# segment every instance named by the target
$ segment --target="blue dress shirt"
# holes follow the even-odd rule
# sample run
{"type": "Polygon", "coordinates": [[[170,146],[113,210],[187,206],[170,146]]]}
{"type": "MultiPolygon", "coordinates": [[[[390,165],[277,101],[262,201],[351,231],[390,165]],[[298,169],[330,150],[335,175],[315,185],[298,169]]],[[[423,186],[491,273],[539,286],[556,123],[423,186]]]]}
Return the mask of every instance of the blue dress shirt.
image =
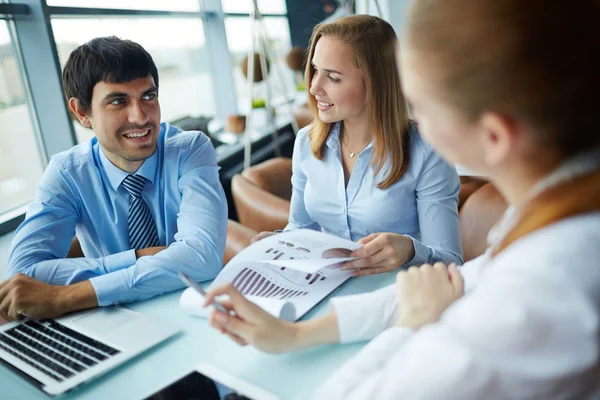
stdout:
{"type": "Polygon", "coordinates": [[[299,131],[296,139],[293,156],[292,196],[289,223],[285,229],[309,228],[316,229],[340,237],[356,241],[373,233],[392,232],[409,236],[414,244],[415,256],[406,265],[438,262],[462,264],[462,249],[459,230],[458,201],[460,181],[455,169],[443,160],[422,140],[415,127],[410,130],[410,163],[407,171],[399,180],[385,190],[377,189],[377,184],[385,179],[386,171],[390,168],[389,159],[377,175],[372,167],[373,143],[369,144],[357,157],[355,165],[346,188],[341,157],[340,131],[342,123],[336,123],[327,140],[323,160],[318,160],[312,153],[306,127],[299,131]]]}
{"type": "Polygon", "coordinates": [[[95,290],[100,306],[140,300],[183,287],[176,273],[181,270],[197,281],[213,279],[221,269],[227,230],[227,203],[219,179],[214,148],[207,136],[200,132],[186,132],[162,122],[155,154],[145,161],[136,173],[148,179],[141,195],[150,209],[157,227],[160,245],[169,247],[153,256],[142,257],[136,260],[135,251],[129,248],[128,215],[130,195],[121,183],[128,174],[112,164],[104,154],[96,138],[52,157],[38,187],[35,198],[29,207],[25,220],[17,230],[13,241],[8,268],[10,276],[20,272],[44,282],[55,285],[66,285],[90,279],[95,290]],[[75,234],[79,240],[86,258],[65,259],[75,234]]]}

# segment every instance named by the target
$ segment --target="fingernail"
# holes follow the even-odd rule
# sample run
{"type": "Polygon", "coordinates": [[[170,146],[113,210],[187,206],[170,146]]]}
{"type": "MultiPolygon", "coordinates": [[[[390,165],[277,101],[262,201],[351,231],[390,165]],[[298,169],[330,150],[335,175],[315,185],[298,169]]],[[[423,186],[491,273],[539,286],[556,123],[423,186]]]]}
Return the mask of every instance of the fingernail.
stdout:
{"type": "Polygon", "coordinates": [[[217,313],[215,317],[218,322],[223,324],[227,323],[229,318],[226,314],[220,312],[218,313],[217,313]]]}
{"type": "Polygon", "coordinates": [[[449,268],[456,269],[457,267],[456,263],[451,263],[449,266],[449,268]]]}

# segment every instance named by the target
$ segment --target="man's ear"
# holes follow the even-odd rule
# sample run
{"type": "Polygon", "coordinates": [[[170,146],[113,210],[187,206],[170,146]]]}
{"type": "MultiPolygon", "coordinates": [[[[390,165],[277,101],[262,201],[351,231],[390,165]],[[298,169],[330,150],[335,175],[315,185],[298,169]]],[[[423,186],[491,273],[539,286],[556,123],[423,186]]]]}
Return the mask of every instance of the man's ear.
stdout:
{"type": "Polygon", "coordinates": [[[496,113],[487,112],[480,119],[479,124],[483,132],[481,137],[484,160],[487,166],[492,167],[504,163],[510,156],[511,152],[515,150],[518,133],[517,125],[510,119],[496,113]]]}
{"type": "Polygon", "coordinates": [[[88,115],[84,112],[78,99],[71,96],[68,103],[69,108],[72,112],[77,118],[81,124],[83,126],[87,128],[92,128],[91,120],[88,115]]]}

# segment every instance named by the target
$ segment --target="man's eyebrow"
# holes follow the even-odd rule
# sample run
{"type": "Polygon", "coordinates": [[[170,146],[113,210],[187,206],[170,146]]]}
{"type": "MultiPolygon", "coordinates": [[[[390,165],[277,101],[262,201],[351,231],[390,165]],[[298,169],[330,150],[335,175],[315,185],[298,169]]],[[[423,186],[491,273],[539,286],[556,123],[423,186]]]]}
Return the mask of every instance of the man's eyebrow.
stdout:
{"type": "MultiPolygon", "coordinates": [[[[118,98],[125,98],[130,96],[126,93],[122,92],[112,92],[108,94],[104,97],[104,101],[111,100],[118,98]]],[[[144,91],[142,95],[143,96],[153,93],[156,93],[158,89],[157,88],[153,86],[144,91]]]]}
{"type": "Polygon", "coordinates": [[[143,92],[143,95],[147,95],[149,94],[156,93],[158,90],[158,88],[154,86],[149,88],[143,92]]]}
{"type": "Polygon", "coordinates": [[[116,98],[120,98],[127,97],[129,96],[125,93],[121,92],[109,92],[104,98],[105,102],[107,100],[111,100],[116,98]]]}
{"type": "MultiPolygon", "coordinates": [[[[323,70],[329,73],[333,73],[341,75],[344,75],[340,72],[332,69],[325,69],[323,70]]],[[[317,68],[313,62],[311,62],[311,64],[316,70],[317,68]]]]}

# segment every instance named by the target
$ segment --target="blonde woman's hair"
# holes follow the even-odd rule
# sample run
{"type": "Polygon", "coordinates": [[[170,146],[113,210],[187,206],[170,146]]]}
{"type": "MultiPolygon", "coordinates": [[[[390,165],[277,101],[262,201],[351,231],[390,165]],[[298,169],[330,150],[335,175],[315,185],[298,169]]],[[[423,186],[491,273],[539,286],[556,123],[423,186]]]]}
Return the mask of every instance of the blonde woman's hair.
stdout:
{"type": "MultiPolygon", "coordinates": [[[[314,28],[310,42],[305,73],[307,87],[309,91],[314,74],[312,63],[316,45],[321,37],[325,36],[338,39],[348,45],[355,58],[355,64],[361,72],[366,88],[366,107],[374,142],[373,158],[371,164],[376,174],[380,172],[389,156],[390,167],[384,180],[377,185],[379,189],[387,188],[399,180],[408,169],[410,140],[410,127],[404,97],[402,93],[397,64],[397,53],[398,41],[394,30],[390,24],[377,17],[365,15],[357,15],[342,18],[332,23],[318,25],[314,28]]],[[[309,106],[313,113],[314,118],[308,133],[314,157],[323,160],[326,142],[334,124],[321,121],[318,117],[317,99],[309,93],[309,106]]]]}

